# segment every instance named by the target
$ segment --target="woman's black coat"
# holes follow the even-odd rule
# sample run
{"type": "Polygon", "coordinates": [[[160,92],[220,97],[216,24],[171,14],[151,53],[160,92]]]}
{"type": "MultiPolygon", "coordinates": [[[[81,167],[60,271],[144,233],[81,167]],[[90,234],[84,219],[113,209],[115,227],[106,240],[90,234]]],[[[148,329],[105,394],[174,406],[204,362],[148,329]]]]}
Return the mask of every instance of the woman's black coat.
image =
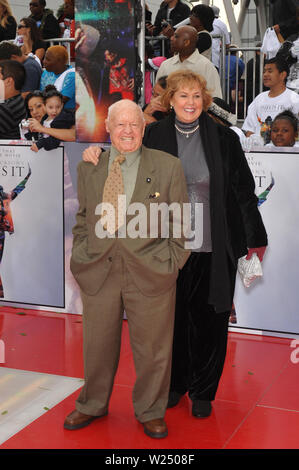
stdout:
{"type": "MultiPolygon", "coordinates": [[[[240,143],[238,135],[227,127],[217,123],[203,111],[199,119],[201,136],[210,173],[210,203],[212,244],[213,248],[211,277],[210,284],[210,300],[218,312],[229,311],[232,304],[238,258],[247,254],[247,248],[253,248],[267,245],[267,234],[257,205],[258,199],[255,193],[255,183],[240,143]]],[[[171,113],[167,118],[151,124],[146,127],[143,143],[146,147],[162,150],[178,157],[178,149],[174,124],[175,115],[171,113]]]]}

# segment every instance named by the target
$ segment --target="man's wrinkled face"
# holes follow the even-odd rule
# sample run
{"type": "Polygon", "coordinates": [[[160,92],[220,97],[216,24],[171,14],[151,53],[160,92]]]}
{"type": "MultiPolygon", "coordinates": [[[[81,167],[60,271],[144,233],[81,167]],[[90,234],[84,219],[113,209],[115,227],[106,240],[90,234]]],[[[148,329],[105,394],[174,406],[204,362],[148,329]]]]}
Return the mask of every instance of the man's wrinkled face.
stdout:
{"type": "Polygon", "coordinates": [[[110,135],[112,145],[121,153],[129,153],[135,151],[141,147],[145,126],[144,122],[141,115],[135,107],[129,106],[119,106],[111,112],[110,118],[106,120],[106,128],[110,135]]]}

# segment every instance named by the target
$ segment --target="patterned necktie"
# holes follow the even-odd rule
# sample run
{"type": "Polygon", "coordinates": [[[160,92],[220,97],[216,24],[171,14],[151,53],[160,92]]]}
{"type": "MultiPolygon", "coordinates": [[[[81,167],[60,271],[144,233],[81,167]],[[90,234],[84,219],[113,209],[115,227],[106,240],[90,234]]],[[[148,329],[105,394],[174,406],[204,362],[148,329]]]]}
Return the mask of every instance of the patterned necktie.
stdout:
{"type": "Polygon", "coordinates": [[[110,168],[110,170],[104,186],[103,197],[102,202],[111,204],[114,208],[115,220],[114,222],[111,211],[105,212],[104,210],[103,217],[105,214],[107,223],[105,222],[104,228],[106,231],[108,226],[108,232],[112,233],[116,232],[124,223],[125,219],[126,207],[125,200],[121,199],[119,204],[118,197],[120,195],[124,195],[124,186],[122,174],[120,165],[126,160],[126,157],[120,154],[114,160],[110,168]]]}

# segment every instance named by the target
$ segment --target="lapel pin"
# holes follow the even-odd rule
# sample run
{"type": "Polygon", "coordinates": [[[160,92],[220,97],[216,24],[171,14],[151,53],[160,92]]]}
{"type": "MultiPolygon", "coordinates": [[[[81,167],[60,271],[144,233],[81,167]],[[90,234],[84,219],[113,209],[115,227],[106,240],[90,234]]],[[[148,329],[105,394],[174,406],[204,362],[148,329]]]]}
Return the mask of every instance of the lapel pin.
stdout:
{"type": "Polygon", "coordinates": [[[151,178],[147,177],[149,178],[146,178],[146,182],[149,183],[151,182],[151,178]]]}
{"type": "Polygon", "coordinates": [[[150,198],[157,198],[161,195],[160,194],[159,192],[155,192],[154,194],[150,194],[149,197],[150,198]]]}

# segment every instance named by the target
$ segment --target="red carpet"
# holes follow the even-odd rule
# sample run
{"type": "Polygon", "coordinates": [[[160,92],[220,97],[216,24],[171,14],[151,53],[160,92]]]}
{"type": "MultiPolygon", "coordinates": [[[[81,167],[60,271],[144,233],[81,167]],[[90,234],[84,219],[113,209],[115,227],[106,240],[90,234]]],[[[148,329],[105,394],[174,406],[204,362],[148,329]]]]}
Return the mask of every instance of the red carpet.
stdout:
{"type": "MultiPolygon", "coordinates": [[[[291,339],[277,338],[236,333],[229,333],[228,352],[224,372],[211,417],[202,420],[192,417],[189,399],[185,396],[177,407],[167,411],[166,418],[170,435],[165,439],[155,440],[146,436],[141,425],[135,420],[131,398],[134,379],[134,369],[129,342],[127,324],[124,320],[121,358],[110,405],[109,415],[78,431],[68,431],[63,428],[64,417],[73,410],[78,391],[72,394],[0,445],[0,449],[214,449],[222,450],[235,449],[299,449],[299,363],[291,362],[291,339]]],[[[83,374],[82,353],[82,324],[80,316],[2,307],[0,311],[0,339],[5,343],[5,362],[0,367],[82,378],[83,374]]],[[[1,386],[0,382],[0,411],[1,407],[1,386]]]]}

